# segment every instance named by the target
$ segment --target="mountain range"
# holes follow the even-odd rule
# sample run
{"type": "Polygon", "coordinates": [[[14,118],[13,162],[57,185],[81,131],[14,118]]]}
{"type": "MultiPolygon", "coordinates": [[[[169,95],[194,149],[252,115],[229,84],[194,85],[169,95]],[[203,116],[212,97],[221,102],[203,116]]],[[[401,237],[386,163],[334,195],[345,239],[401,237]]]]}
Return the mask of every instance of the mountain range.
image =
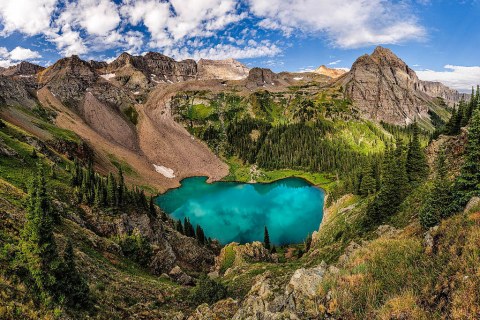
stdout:
{"type": "MultiPolygon", "coordinates": [[[[176,60],[153,51],[140,56],[123,53],[113,61],[86,61],[77,56],[67,57],[45,67],[26,62],[0,70],[0,274],[0,319],[175,319],[179,320],[240,319],[474,319],[478,313],[478,242],[480,232],[478,158],[480,123],[480,89],[473,95],[462,94],[437,82],[422,81],[408,65],[388,49],[378,47],[371,53],[359,57],[348,71],[321,66],[312,72],[274,72],[268,68],[248,67],[235,60],[176,60]],[[155,195],[180,186],[183,178],[205,176],[209,182],[251,183],[257,193],[269,193],[260,183],[266,183],[292,177],[302,178],[325,191],[322,223],[300,243],[271,246],[267,226],[259,226],[264,232],[264,242],[220,244],[198,225],[193,226],[189,219],[177,220],[155,205],[155,195]]],[[[303,198],[293,192],[285,197],[301,210],[303,198]]]]}

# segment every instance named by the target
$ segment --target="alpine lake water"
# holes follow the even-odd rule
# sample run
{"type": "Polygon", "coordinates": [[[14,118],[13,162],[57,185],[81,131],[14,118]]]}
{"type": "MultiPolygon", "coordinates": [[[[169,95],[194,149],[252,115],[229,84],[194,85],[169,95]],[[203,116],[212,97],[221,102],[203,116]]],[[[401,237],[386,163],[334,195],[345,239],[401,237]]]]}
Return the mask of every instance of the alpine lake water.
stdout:
{"type": "Polygon", "coordinates": [[[207,177],[193,177],[182,180],[181,187],[170,190],[156,198],[157,204],[173,218],[183,220],[187,216],[193,226],[200,224],[204,230],[207,237],[218,240],[223,244],[234,242],[245,243],[255,241],[263,241],[264,233],[264,226],[268,227],[271,242],[276,245],[300,243],[313,231],[318,230],[323,214],[324,191],[299,178],[288,178],[269,183],[257,183],[221,182],[207,183],[207,177]]]}

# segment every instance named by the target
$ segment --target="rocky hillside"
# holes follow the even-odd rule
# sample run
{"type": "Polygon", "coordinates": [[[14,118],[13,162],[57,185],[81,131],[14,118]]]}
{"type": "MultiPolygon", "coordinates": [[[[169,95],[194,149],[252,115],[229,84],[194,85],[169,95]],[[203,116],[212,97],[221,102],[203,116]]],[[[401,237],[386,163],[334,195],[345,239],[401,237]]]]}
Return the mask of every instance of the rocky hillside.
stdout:
{"type": "Polygon", "coordinates": [[[357,59],[349,72],[337,79],[334,85],[342,87],[346,95],[360,111],[363,116],[375,120],[400,125],[412,123],[416,119],[420,121],[429,121],[429,111],[436,109],[437,103],[434,98],[439,97],[443,98],[448,102],[458,101],[463,95],[444,86],[424,82],[418,79],[416,73],[391,51],[385,48],[377,47],[371,55],[365,55],[357,59]]]}

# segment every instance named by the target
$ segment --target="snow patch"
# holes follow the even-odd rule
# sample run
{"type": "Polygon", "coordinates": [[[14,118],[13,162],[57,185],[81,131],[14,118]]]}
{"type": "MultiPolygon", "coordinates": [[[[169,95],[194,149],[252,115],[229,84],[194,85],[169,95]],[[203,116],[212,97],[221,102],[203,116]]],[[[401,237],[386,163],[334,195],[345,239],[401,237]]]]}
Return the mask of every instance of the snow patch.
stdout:
{"type": "Polygon", "coordinates": [[[135,95],[139,95],[140,93],[141,92],[137,91],[133,93],[135,95]]]}
{"type": "Polygon", "coordinates": [[[294,77],[293,79],[297,81],[301,80],[304,78],[302,77],[294,77]]]}
{"type": "Polygon", "coordinates": [[[171,178],[169,179],[175,178],[174,170],[164,166],[153,164],[155,171],[161,174],[167,178],[171,178]]]}
{"type": "Polygon", "coordinates": [[[108,81],[113,78],[115,77],[115,73],[110,73],[108,74],[100,75],[102,78],[108,81]]]}

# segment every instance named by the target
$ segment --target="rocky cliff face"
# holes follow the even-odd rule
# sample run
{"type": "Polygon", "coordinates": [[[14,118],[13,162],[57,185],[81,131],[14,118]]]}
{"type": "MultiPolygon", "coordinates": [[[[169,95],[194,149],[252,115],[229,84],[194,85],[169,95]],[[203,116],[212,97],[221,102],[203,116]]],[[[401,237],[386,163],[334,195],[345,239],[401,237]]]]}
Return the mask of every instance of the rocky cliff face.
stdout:
{"type": "Polygon", "coordinates": [[[336,85],[342,87],[347,97],[352,100],[363,116],[370,119],[400,125],[409,124],[417,118],[428,118],[429,104],[433,103],[432,98],[420,89],[421,83],[414,71],[410,68],[390,50],[378,46],[371,55],[364,55],[356,60],[350,71],[336,81],[336,85]]]}
{"type": "Polygon", "coordinates": [[[255,86],[253,87],[266,86],[275,85],[279,78],[279,76],[272,71],[272,70],[264,68],[254,68],[249,71],[249,73],[247,79],[246,78],[247,83],[247,87],[250,87],[255,86]]]}
{"type": "Polygon", "coordinates": [[[177,62],[171,58],[156,52],[150,52],[143,56],[133,56],[126,53],[121,54],[118,58],[108,65],[105,72],[115,77],[123,77],[124,83],[138,83],[138,85],[145,87],[149,82],[153,85],[162,82],[166,83],[173,82],[177,82],[195,79],[197,75],[197,65],[195,61],[190,59],[177,62]]]}
{"type": "Polygon", "coordinates": [[[218,60],[214,60],[200,59],[198,63],[198,74],[197,78],[200,80],[209,79],[236,80],[241,80],[246,78],[249,74],[249,70],[246,66],[239,62],[233,59],[218,60]]]}
{"type": "Polygon", "coordinates": [[[0,75],[0,105],[23,106],[31,108],[35,107],[37,103],[34,94],[27,90],[28,86],[22,81],[16,81],[10,77],[0,75]]]}
{"type": "Polygon", "coordinates": [[[5,76],[30,76],[35,75],[39,72],[45,69],[44,67],[24,61],[20,63],[3,70],[4,71],[0,71],[1,74],[5,76]]]}
{"type": "Polygon", "coordinates": [[[346,73],[347,71],[340,69],[329,68],[324,65],[321,65],[320,67],[313,71],[313,73],[314,73],[327,76],[334,79],[339,77],[346,73]]]}
{"type": "Polygon", "coordinates": [[[40,73],[38,78],[41,86],[46,85],[54,95],[60,98],[62,102],[69,106],[77,105],[82,98],[88,87],[91,88],[98,79],[98,76],[92,67],[85,61],[74,55],[60,60],[40,73]]]}
{"type": "Polygon", "coordinates": [[[419,90],[434,98],[442,98],[449,106],[453,106],[453,105],[458,103],[462,100],[468,100],[470,96],[469,94],[460,93],[457,91],[446,86],[439,82],[424,81],[420,81],[419,86],[419,90]]]}

